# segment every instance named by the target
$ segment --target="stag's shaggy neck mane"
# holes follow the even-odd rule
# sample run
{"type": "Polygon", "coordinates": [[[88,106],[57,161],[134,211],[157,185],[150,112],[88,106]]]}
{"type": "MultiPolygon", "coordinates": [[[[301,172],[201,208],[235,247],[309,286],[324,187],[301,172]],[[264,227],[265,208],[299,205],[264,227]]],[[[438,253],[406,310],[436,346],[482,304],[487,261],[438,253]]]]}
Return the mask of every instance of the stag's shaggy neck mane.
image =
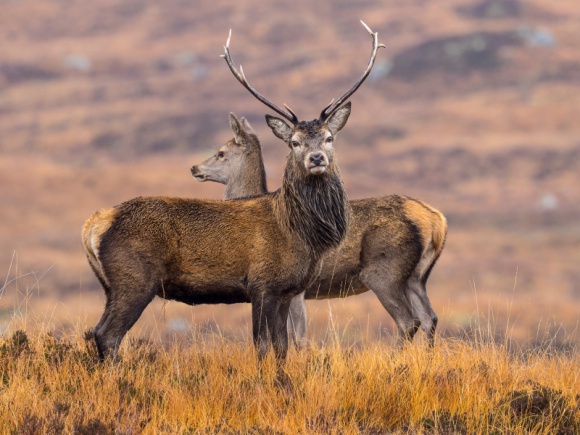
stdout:
{"type": "Polygon", "coordinates": [[[318,258],[331,249],[340,245],[347,232],[350,211],[350,207],[343,183],[337,167],[332,163],[322,175],[304,175],[292,159],[288,158],[286,164],[285,172],[281,189],[276,193],[275,208],[280,222],[287,232],[300,238],[301,242],[307,247],[311,255],[318,258]]]}

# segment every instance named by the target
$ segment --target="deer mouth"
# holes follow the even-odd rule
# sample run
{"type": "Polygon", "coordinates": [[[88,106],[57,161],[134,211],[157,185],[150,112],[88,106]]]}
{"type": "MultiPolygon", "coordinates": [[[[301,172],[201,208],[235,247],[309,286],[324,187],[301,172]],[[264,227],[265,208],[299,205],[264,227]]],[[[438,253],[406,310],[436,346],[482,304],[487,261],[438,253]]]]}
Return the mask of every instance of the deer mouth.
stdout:
{"type": "Polygon", "coordinates": [[[207,175],[200,172],[199,173],[199,169],[195,166],[194,165],[191,169],[192,176],[198,181],[203,182],[207,181],[207,175]]]}
{"type": "Polygon", "coordinates": [[[314,175],[318,175],[324,173],[327,168],[327,165],[323,163],[319,164],[313,164],[309,165],[308,169],[310,173],[314,175]]]}

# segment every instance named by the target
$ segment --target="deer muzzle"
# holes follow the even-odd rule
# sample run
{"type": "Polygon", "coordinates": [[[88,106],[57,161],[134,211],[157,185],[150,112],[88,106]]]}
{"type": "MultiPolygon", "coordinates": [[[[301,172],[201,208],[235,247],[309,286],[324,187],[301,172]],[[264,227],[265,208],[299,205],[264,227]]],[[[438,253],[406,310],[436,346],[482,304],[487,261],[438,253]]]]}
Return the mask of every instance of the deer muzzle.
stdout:
{"type": "Polygon", "coordinates": [[[191,169],[192,176],[197,180],[203,182],[207,180],[207,176],[201,172],[198,166],[192,166],[191,169]]]}
{"type": "Polygon", "coordinates": [[[309,153],[306,159],[306,166],[308,170],[311,174],[316,175],[324,173],[329,163],[326,154],[320,151],[316,152],[309,153]]]}

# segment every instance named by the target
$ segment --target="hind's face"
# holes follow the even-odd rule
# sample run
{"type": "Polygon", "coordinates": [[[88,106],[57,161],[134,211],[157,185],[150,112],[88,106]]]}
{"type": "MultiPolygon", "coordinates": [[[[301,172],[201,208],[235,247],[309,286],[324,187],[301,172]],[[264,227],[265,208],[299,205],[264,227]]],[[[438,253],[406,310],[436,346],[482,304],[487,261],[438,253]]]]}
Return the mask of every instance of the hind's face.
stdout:
{"type": "Polygon", "coordinates": [[[244,151],[243,147],[237,144],[234,139],[231,139],[212,156],[200,164],[192,166],[191,173],[195,179],[202,182],[209,181],[216,182],[227,185],[233,173],[243,164],[244,156],[244,151]]]}

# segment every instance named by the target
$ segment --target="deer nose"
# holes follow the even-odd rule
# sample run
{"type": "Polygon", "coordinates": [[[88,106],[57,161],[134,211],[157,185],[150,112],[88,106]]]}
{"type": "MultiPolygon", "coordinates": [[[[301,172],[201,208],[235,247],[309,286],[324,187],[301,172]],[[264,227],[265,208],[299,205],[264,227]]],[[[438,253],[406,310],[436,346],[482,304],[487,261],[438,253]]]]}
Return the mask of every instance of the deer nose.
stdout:
{"type": "Polygon", "coordinates": [[[309,158],[310,160],[313,164],[318,166],[319,165],[323,162],[324,158],[324,157],[323,153],[319,152],[315,153],[312,153],[309,158]]]}
{"type": "Polygon", "coordinates": [[[198,171],[198,170],[197,166],[193,166],[192,165],[191,170],[192,175],[195,175],[198,171]]]}

